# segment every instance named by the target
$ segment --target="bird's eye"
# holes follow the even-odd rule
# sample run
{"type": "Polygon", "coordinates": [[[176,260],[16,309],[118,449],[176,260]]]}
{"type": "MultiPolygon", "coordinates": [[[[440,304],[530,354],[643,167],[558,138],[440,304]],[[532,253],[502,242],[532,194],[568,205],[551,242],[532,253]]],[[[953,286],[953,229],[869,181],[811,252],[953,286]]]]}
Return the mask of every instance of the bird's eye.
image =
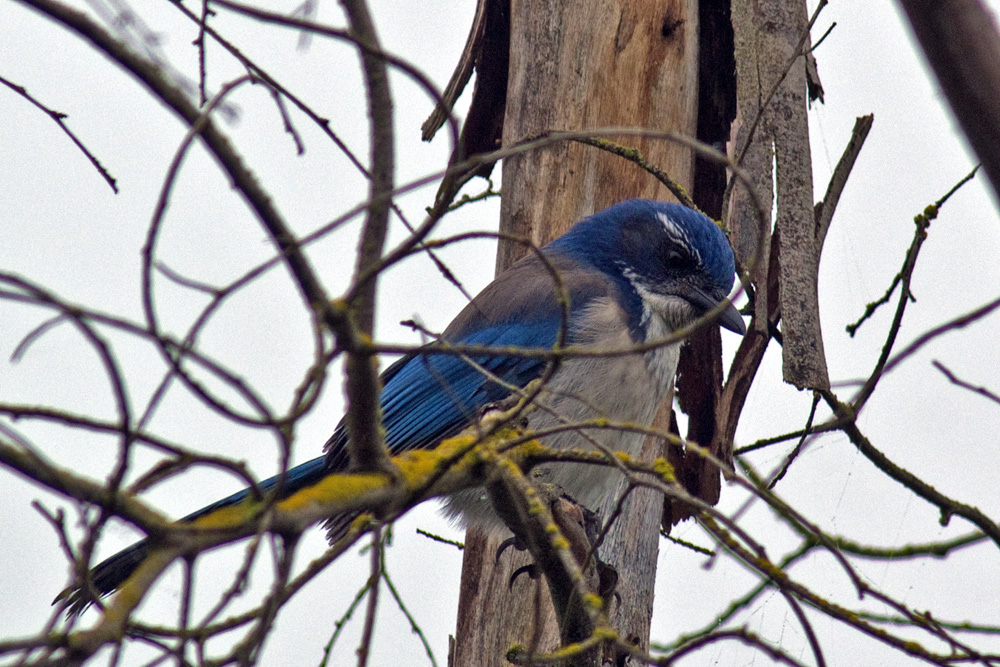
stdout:
{"type": "Polygon", "coordinates": [[[675,249],[671,249],[668,253],[668,261],[673,264],[683,263],[687,260],[686,256],[680,251],[675,249]]]}

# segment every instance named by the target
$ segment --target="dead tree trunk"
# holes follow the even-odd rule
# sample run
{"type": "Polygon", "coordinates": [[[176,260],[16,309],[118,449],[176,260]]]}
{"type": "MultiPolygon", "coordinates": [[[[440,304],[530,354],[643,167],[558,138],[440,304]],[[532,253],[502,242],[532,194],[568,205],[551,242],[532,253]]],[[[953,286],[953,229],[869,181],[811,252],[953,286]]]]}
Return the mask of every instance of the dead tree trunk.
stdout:
{"type": "MultiPolygon", "coordinates": [[[[528,3],[512,0],[510,8],[509,76],[502,139],[504,147],[545,131],[625,127],[672,130],[694,138],[698,119],[698,4],[696,0],[621,0],[609,2],[528,3]]],[[[525,236],[541,245],[567,230],[578,219],[628,197],[672,199],[667,189],[642,169],[618,156],[578,143],[562,143],[504,160],[500,231],[525,236]]],[[[512,645],[531,646],[535,636],[540,652],[558,647],[559,634],[546,593],[542,595],[541,615],[536,614],[535,583],[523,576],[507,587],[512,571],[527,562],[525,554],[494,560],[497,542],[472,529],[467,536],[453,667],[487,667],[507,665],[505,654],[512,645]]],[[[663,499],[658,494],[642,489],[629,496],[627,509],[601,548],[602,558],[619,572],[618,600],[609,611],[610,620],[622,636],[647,649],[663,499]]],[[[639,149],[646,158],[688,189],[692,188],[695,162],[690,150],[670,141],[623,136],[610,138],[639,149]]],[[[496,268],[501,271],[526,251],[522,246],[501,243],[496,268]]],[[[650,438],[643,451],[649,459],[662,454],[662,443],[650,438]]],[[[669,424],[669,405],[665,405],[658,421],[661,428],[669,424]]],[[[605,519],[618,498],[610,497],[601,513],[605,519]]]]}

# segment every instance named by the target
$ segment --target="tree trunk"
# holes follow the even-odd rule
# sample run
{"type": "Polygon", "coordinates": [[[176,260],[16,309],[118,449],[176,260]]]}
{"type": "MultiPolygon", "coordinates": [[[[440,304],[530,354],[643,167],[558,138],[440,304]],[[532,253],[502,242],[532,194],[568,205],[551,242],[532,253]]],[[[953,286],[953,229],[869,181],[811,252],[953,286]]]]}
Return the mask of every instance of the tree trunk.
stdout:
{"type": "MultiPolygon", "coordinates": [[[[503,133],[504,147],[542,131],[629,127],[676,131],[694,137],[697,129],[698,87],[698,8],[696,0],[636,0],[530,3],[512,0],[510,11],[510,65],[503,133]]],[[[500,231],[529,237],[539,246],[566,231],[576,220],[629,197],[672,199],[666,188],[637,166],[607,152],[577,143],[562,143],[504,160],[500,231]]],[[[509,587],[510,573],[527,562],[526,554],[506,552],[497,564],[494,557],[499,540],[472,529],[467,536],[453,667],[507,666],[506,651],[515,644],[545,652],[558,647],[559,637],[547,591],[542,592],[541,618],[536,618],[535,582],[521,576],[509,587]]],[[[608,616],[620,635],[647,649],[663,498],[646,489],[632,493],[625,511],[601,547],[601,558],[617,570],[620,581],[608,616]]],[[[690,150],[669,141],[621,136],[621,143],[638,148],[644,156],[690,190],[695,162],[690,150]]],[[[522,245],[500,243],[496,269],[503,270],[526,251],[522,245]]],[[[662,443],[650,438],[642,454],[650,459],[662,454],[662,443]]],[[[658,427],[669,425],[669,403],[658,418],[658,427]]],[[[606,519],[618,496],[610,497],[600,512],[606,519]]]]}

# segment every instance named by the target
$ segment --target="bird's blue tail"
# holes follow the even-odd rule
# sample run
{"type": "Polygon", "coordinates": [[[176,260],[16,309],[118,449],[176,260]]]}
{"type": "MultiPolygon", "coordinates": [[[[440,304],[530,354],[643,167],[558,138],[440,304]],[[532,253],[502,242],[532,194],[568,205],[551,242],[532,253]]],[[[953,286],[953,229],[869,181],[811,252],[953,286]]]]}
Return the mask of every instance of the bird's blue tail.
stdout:
{"type": "MultiPolygon", "coordinates": [[[[110,557],[93,568],[90,574],[94,587],[101,597],[109,594],[119,587],[136,569],[147,556],[151,545],[148,537],[110,557]]],[[[290,469],[285,476],[282,497],[286,497],[321,480],[327,474],[328,468],[326,457],[319,457],[290,469]]],[[[245,489],[198,510],[180,519],[178,523],[189,522],[208,515],[221,508],[234,506],[244,501],[251,493],[251,489],[245,489]]],[[[94,601],[91,593],[82,589],[68,589],[56,599],[66,597],[69,603],[68,612],[73,615],[80,613],[94,601]]],[[[277,486],[280,477],[276,476],[261,482],[258,486],[262,493],[267,493],[277,486]]]]}

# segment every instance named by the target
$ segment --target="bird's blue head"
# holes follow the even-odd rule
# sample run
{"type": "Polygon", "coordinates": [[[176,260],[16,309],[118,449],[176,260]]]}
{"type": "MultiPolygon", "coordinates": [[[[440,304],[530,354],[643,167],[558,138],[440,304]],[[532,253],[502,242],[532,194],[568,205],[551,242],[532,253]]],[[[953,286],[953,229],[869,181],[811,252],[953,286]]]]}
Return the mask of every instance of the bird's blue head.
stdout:
{"type": "MultiPolygon", "coordinates": [[[[633,199],[614,205],[579,222],[567,233],[549,245],[550,249],[597,268],[629,288],[641,302],[635,302],[638,307],[646,306],[658,311],[674,328],[716,307],[730,292],[734,283],[735,264],[732,250],[723,232],[714,222],[701,213],[677,204],[649,200],[633,199]]],[[[745,326],[737,310],[731,306],[718,317],[719,324],[737,333],[745,333],[745,326]]]]}

